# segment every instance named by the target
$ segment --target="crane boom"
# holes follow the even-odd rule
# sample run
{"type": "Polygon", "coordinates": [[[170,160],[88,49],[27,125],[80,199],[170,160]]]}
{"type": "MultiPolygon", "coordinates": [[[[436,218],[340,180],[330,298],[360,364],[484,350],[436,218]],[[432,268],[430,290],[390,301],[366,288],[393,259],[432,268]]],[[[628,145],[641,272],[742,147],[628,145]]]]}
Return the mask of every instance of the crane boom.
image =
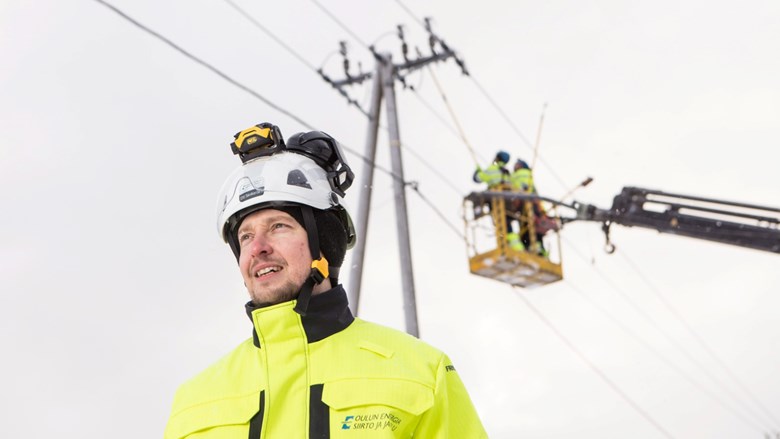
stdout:
{"type": "Polygon", "coordinates": [[[624,187],[620,194],[615,196],[612,207],[607,210],[589,204],[573,203],[577,213],[576,218],[563,219],[564,222],[579,220],[604,222],[606,231],[611,223],[623,225],[650,228],[662,233],[674,234],[776,253],[780,253],[780,209],[757,205],[676,194],[635,187],[624,187]]]}
{"type": "Polygon", "coordinates": [[[614,197],[611,209],[603,209],[594,205],[576,202],[570,204],[537,195],[513,192],[489,191],[471,193],[466,199],[479,205],[484,204],[497,197],[510,201],[514,199],[543,201],[576,210],[576,217],[560,217],[561,224],[577,221],[588,221],[603,222],[608,241],[610,224],[654,229],[661,233],[673,234],[776,253],[780,253],[780,209],[765,206],[693,196],[683,195],[636,187],[625,187],[614,197]]]}

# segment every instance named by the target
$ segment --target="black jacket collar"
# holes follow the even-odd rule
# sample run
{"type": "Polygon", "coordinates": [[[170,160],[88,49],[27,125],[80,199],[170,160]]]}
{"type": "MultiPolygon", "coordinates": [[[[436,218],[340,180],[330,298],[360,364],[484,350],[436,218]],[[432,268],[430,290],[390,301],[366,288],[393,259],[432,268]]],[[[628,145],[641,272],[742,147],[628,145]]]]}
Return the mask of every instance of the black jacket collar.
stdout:
{"type": "MultiPolygon", "coordinates": [[[[322,293],[312,296],[306,315],[300,317],[307,339],[309,343],[317,342],[347,328],[355,320],[348,306],[347,296],[342,284],[322,293]]],[[[250,301],[245,306],[247,314],[252,321],[252,313],[257,310],[263,308],[268,305],[255,305],[250,301]]],[[[259,339],[253,327],[253,338],[255,346],[260,347],[259,339]]]]}

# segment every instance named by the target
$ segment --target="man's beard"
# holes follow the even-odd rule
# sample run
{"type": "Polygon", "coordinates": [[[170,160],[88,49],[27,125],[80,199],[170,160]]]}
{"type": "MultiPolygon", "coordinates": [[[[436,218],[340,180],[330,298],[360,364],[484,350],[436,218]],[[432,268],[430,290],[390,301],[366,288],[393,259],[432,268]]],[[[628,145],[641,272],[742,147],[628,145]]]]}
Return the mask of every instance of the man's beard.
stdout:
{"type": "Polygon", "coordinates": [[[297,297],[301,288],[301,285],[296,285],[294,282],[290,281],[283,285],[272,290],[264,289],[257,294],[253,291],[250,291],[251,300],[254,305],[259,306],[268,306],[293,300],[297,297]]]}

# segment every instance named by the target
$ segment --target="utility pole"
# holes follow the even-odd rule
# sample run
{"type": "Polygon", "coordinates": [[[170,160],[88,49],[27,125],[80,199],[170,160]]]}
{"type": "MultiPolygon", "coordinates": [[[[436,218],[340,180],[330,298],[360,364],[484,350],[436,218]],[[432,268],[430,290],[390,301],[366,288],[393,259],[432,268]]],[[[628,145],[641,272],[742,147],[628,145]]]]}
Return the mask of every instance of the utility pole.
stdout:
{"type": "Polygon", "coordinates": [[[391,54],[378,54],[372,45],[370,49],[376,62],[373,72],[361,73],[356,76],[350,75],[346,47],[342,42],[340,52],[344,58],[344,80],[333,80],[324,74],[321,69],[318,71],[324,80],[333,86],[349,103],[358,107],[369,118],[364,155],[366,163],[361,181],[362,189],[360,195],[356,221],[356,228],[358,239],[352,254],[352,268],[350,272],[350,289],[348,297],[352,314],[357,315],[361,288],[371,200],[381,104],[384,98],[391,160],[398,240],[405,315],[406,332],[418,338],[419,332],[416,305],[407,205],[405,191],[407,183],[404,178],[399,125],[395,95],[395,81],[401,81],[406,88],[404,77],[409,72],[421,68],[430,63],[454,58],[464,74],[468,74],[464,64],[448,46],[431,31],[429,20],[426,18],[426,29],[429,34],[430,55],[411,60],[408,56],[408,48],[404,38],[402,26],[398,26],[398,36],[402,43],[403,63],[393,64],[391,54]],[[372,78],[372,90],[371,107],[369,112],[364,111],[355,100],[351,99],[344,89],[345,86],[361,83],[372,78]]]}
{"type": "Polygon", "coordinates": [[[402,276],[402,280],[406,329],[408,333],[417,337],[419,333],[411,256],[411,248],[409,236],[408,216],[405,192],[406,184],[404,178],[401,154],[401,145],[394,86],[395,82],[393,66],[389,55],[385,55],[381,62],[381,78],[386,106],[386,117],[388,125],[389,141],[392,169],[394,175],[393,184],[395,199],[397,230],[402,276]]]}

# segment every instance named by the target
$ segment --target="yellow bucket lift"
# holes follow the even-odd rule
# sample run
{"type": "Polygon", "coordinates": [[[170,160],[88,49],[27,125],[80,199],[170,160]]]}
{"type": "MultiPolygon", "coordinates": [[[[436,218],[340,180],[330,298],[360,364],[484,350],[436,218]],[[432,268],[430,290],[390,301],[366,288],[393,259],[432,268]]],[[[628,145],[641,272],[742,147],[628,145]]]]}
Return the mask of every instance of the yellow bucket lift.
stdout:
{"type": "MultiPolygon", "coordinates": [[[[540,218],[534,214],[533,202],[538,202],[538,197],[528,194],[504,191],[486,191],[484,192],[473,192],[464,199],[464,217],[469,264],[471,273],[523,288],[532,288],[558,281],[563,278],[561,261],[560,240],[556,238],[559,227],[557,219],[544,217],[540,218]],[[550,254],[544,256],[535,251],[542,245],[537,240],[537,227],[542,227],[555,232],[557,245],[556,261],[550,259],[550,254]],[[519,235],[526,237],[525,250],[514,250],[507,240],[507,219],[516,219],[520,226],[519,235]],[[512,208],[521,205],[520,209],[512,208]],[[487,231],[492,230],[492,234],[487,231]]],[[[552,233],[547,233],[545,237],[550,237],[552,233]]]]}

